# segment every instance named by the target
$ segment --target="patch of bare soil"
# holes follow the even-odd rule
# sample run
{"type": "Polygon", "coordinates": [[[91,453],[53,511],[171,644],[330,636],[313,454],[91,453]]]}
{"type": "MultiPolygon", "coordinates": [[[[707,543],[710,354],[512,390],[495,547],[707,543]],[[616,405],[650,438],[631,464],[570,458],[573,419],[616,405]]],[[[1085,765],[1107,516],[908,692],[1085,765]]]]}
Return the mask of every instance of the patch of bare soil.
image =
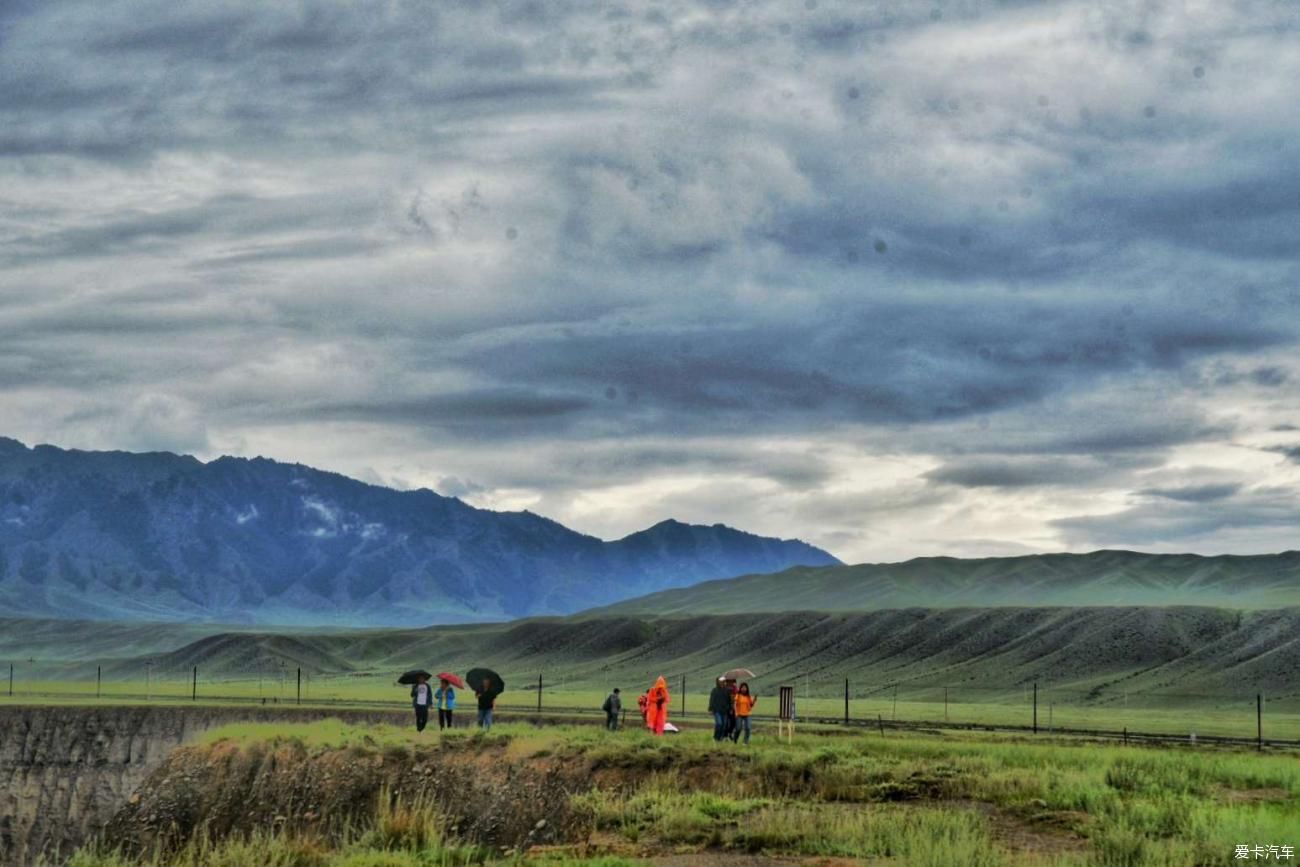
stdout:
{"type": "Polygon", "coordinates": [[[1087,840],[1077,830],[1091,820],[1087,814],[1075,811],[1051,811],[1046,809],[1023,816],[1003,810],[992,804],[976,801],[961,801],[956,803],[980,813],[986,817],[994,840],[1013,853],[1051,855],[1081,851],[1087,848],[1087,840]]]}
{"type": "Polygon", "coordinates": [[[1226,803],[1244,803],[1248,804],[1284,802],[1291,798],[1290,791],[1277,787],[1267,787],[1252,789],[1221,789],[1218,794],[1219,799],[1226,803]]]}

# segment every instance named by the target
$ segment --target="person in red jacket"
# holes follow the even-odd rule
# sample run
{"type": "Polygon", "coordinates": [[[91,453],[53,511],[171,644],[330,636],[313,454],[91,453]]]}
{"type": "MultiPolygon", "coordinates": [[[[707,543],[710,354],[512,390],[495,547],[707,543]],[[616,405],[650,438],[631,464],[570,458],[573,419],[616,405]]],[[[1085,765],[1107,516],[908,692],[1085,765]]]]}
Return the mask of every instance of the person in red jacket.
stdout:
{"type": "Polygon", "coordinates": [[[663,735],[667,721],[670,697],[665,678],[661,674],[648,694],[648,712],[647,725],[655,735],[663,735]]]}

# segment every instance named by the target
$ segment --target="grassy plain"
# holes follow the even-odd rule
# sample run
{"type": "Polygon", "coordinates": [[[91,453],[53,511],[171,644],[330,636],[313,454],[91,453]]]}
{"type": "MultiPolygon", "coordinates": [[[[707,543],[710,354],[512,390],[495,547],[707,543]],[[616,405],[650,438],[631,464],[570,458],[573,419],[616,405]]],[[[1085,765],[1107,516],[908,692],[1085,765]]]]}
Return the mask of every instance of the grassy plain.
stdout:
{"type": "Polygon", "coordinates": [[[615,864],[648,863],[716,865],[744,856],[832,864],[835,858],[904,865],[1017,865],[1121,867],[1231,864],[1237,845],[1300,845],[1300,757],[1115,746],[1079,741],[1034,742],[1019,736],[909,734],[801,736],[787,746],[760,730],[751,746],[715,745],[705,731],[658,739],[634,729],[611,734],[595,727],[498,726],[492,733],[460,732],[444,736],[384,726],[352,726],[324,719],[314,724],[232,725],[207,733],[204,746],[230,760],[230,750],[266,750],[268,745],[292,743],[304,758],[338,769],[337,756],[381,755],[384,762],[474,762],[489,756],[500,765],[581,768],[589,783],[568,796],[579,822],[569,838],[541,846],[488,847],[457,835],[455,819],[428,803],[404,803],[381,797],[368,817],[337,838],[252,827],[222,839],[196,838],[174,851],[128,862],[111,853],[84,851],[73,860],[74,867],[117,867],[144,862],[155,867],[408,867],[491,862],[615,864]]]}
{"type": "MultiPolygon", "coordinates": [[[[1046,734],[1060,729],[1128,731],[1140,733],[1254,738],[1257,732],[1256,703],[1207,698],[1200,704],[1173,702],[1160,706],[1085,703],[1079,693],[1042,690],[1039,695],[1038,726],[1046,734]]],[[[895,700],[888,694],[849,700],[849,714],[853,720],[993,726],[1031,726],[1034,722],[1032,699],[1022,693],[989,696],[982,692],[953,689],[947,703],[940,698],[895,700]]],[[[95,681],[27,681],[12,700],[0,691],[0,702],[102,704],[170,703],[193,704],[191,681],[157,680],[149,685],[133,681],[104,681],[97,698],[95,681]]],[[[406,690],[384,677],[304,679],[302,705],[318,707],[405,707],[408,701],[406,690]]],[[[198,703],[296,704],[296,683],[291,680],[282,685],[270,678],[262,683],[247,680],[198,683],[198,703]]],[[[1264,739],[1300,740],[1300,699],[1264,700],[1264,739]]],[[[605,697],[604,691],[544,689],[542,711],[597,713],[605,697]]],[[[805,719],[843,719],[844,698],[796,696],[797,715],[805,719]]],[[[538,694],[533,690],[508,690],[498,698],[498,706],[504,710],[536,711],[538,694]]],[[[687,694],[685,725],[706,725],[707,695],[701,690],[687,694]]],[[[756,713],[760,718],[775,715],[776,697],[761,694],[756,713]]],[[[634,717],[637,686],[624,686],[625,705],[634,717]]],[[[473,714],[473,695],[462,693],[459,711],[473,714]]],[[[681,693],[673,698],[672,713],[680,717],[681,693]]]]}

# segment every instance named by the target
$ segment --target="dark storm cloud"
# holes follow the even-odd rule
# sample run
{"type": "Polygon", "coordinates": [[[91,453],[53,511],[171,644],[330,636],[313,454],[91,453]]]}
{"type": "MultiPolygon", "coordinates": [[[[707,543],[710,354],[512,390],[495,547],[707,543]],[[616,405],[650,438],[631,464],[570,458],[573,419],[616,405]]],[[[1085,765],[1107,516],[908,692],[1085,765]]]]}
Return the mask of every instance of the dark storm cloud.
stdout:
{"type": "MultiPolygon", "coordinates": [[[[69,431],[98,445],[240,443],[268,428],[306,422],[398,431],[429,448],[518,445],[547,457],[476,468],[466,496],[513,484],[556,495],[656,477],[747,477],[796,495],[834,488],[839,467],[820,447],[925,457],[896,499],[930,509],[999,491],[1136,491],[1135,526],[1181,538],[1275,520],[1246,482],[1136,481],[1180,447],[1227,445],[1284,422],[1277,404],[1296,374],[1300,130],[1289,97],[1299,66],[1292,9],[1244,0],[1193,15],[1172,7],[1088,3],[920,5],[689,2],[646,11],[579,2],[183,5],[159,0],[0,4],[0,390],[0,425],[32,425],[45,440],[69,431]],[[806,459],[768,446],[780,437],[809,441],[806,459]],[[1216,515],[1189,530],[1194,505],[1216,515]]],[[[1058,525],[1082,543],[1125,528],[1092,516],[1058,525]]],[[[837,492],[845,508],[872,495],[837,492]]]]}
{"type": "Polygon", "coordinates": [[[415,397],[389,401],[379,400],[368,403],[325,403],[294,408],[294,413],[302,417],[323,419],[382,420],[455,429],[491,430],[499,422],[521,422],[531,424],[580,412],[590,407],[592,402],[582,396],[536,393],[521,389],[501,387],[462,392],[445,393],[419,398],[415,397]]]}
{"type": "Polygon", "coordinates": [[[1116,546],[1141,546],[1165,543],[1186,546],[1190,540],[1219,534],[1225,537],[1245,531],[1268,532],[1293,527],[1300,518],[1300,498],[1293,489],[1268,488],[1223,498],[1187,501],[1159,497],[1112,514],[1063,519],[1054,522],[1073,544],[1116,546]]]}
{"type": "Polygon", "coordinates": [[[935,482],[971,488],[1016,488],[1050,486],[1091,487],[1102,481],[1124,476],[1134,470],[1150,467],[1156,462],[1149,458],[1129,457],[1120,455],[1100,459],[1067,457],[1014,459],[1000,458],[965,458],[950,462],[925,474],[925,478],[935,482]]]}
{"type": "MultiPolygon", "coordinates": [[[[1052,393],[1084,384],[1103,372],[1174,368],[1211,352],[1258,350],[1285,340],[1272,323],[1236,324],[1193,315],[1130,317],[1122,329],[1116,326],[1125,317],[1087,301],[1052,305],[988,297],[973,310],[946,300],[907,304],[880,302],[848,315],[742,327],[728,322],[668,330],[632,327],[605,334],[524,336],[458,356],[467,367],[490,371],[505,380],[567,386],[591,393],[612,385],[640,398],[627,412],[637,416],[647,407],[674,412],[670,423],[706,426],[722,418],[798,422],[800,412],[849,421],[896,423],[956,418],[1025,406],[1052,393]]],[[[1047,449],[1060,452],[1115,451],[1153,447],[1204,435],[1205,430],[1188,430],[1181,419],[1134,419],[1125,430],[1058,430],[1047,449]]]]}
{"type": "Polygon", "coordinates": [[[1212,484],[1196,485],[1173,488],[1151,488],[1138,492],[1144,495],[1182,502],[1195,503],[1206,502],[1225,499],[1234,495],[1242,488],[1240,484],[1226,483],[1228,484],[1212,484]]]}

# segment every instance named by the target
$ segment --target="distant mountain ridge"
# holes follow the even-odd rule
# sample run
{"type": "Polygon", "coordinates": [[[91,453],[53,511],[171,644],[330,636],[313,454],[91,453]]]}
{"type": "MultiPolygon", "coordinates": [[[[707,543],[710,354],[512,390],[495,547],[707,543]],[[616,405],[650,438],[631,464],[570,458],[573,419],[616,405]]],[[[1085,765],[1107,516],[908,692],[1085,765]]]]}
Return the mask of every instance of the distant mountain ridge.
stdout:
{"type": "Polygon", "coordinates": [[[586,612],[592,615],[686,615],[785,612],[793,610],[840,612],[911,608],[931,608],[1051,606],[1062,607],[1190,605],[1258,609],[1300,605],[1300,551],[1255,555],[1150,554],[1118,550],[1103,550],[1084,554],[1050,554],[974,559],[923,557],[899,563],[848,565],[814,568],[794,567],[783,572],[703,582],[687,588],[669,590],[586,612]]]}
{"type": "Polygon", "coordinates": [[[85,452],[0,438],[0,616],[269,624],[421,625],[564,613],[713,578],[840,562],[828,553],[800,541],[765,538],[716,524],[708,528],[669,520],[609,543],[533,514],[491,512],[427,490],[396,491],[297,464],[226,457],[207,462],[169,453],[85,452]]]}

